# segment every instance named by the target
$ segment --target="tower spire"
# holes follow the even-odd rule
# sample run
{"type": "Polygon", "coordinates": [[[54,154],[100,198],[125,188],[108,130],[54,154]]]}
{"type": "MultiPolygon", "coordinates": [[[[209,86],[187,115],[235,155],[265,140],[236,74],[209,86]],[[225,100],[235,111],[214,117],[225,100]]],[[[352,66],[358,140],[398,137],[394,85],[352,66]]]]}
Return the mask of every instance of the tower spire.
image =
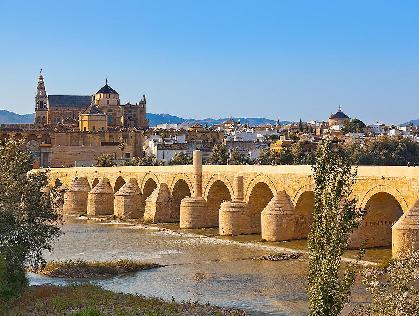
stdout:
{"type": "Polygon", "coordinates": [[[37,90],[35,98],[35,121],[34,123],[38,125],[44,125],[47,123],[46,120],[46,114],[48,105],[47,104],[47,95],[44,80],[42,73],[42,69],[41,67],[39,74],[39,76],[37,84],[37,90]]]}

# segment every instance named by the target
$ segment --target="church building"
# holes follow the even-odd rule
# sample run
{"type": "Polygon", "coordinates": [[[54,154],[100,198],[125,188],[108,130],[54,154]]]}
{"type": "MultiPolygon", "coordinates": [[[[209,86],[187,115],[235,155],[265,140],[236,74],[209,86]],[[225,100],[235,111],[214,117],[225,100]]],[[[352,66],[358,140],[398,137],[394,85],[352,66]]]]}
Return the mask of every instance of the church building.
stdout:
{"type": "Polygon", "coordinates": [[[138,103],[133,104],[129,103],[125,104],[121,104],[119,94],[110,86],[106,80],[105,85],[101,88],[93,95],[48,95],[46,91],[44,79],[42,73],[40,73],[37,86],[37,92],[35,98],[35,118],[34,123],[38,127],[63,126],[77,128],[81,131],[91,132],[102,130],[124,128],[134,128],[140,130],[148,129],[148,121],[146,118],[146,99],[144,94],[138,103]]]}

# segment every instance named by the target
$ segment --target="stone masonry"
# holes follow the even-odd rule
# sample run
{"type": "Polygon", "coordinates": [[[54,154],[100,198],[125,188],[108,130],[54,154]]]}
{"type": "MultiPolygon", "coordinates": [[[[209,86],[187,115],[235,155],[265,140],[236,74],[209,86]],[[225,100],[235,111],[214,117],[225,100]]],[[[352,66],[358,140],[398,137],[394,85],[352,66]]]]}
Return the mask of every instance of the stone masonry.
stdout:
{"type": "MultiPolygon", "coordinates": [[[[260,234],[263,239],[273,241],[306,238],[310,226],[313,203],[313,181],[310,166],[232,166],[202,165],[202,157],[200,151],[195,151],[193,166],[173,166],[54,168],[50,169],[48,174],[52,185],[58,178],[67,189],[64,212],[69,214],[82,213],[86,203],[88,216],[113,215],[124,217],[132,213],[131,208],[147,221],[158,222],[180,222],[180,228],[219,227],[220,235],[260,234]],[[135,179],[138,185],[138,192],[130,190],[127,199],[118,183],[130,183],[135,179]],[[86,178],[91,188],[86,201],[87,184],[80,185],[80,177],[86,178]],[[132,205],[138,203],[138,210],[132,205]]],[[[366,215],[358,231],[353,232],[352,240],[353,246],[375,247],[393,245],[393,250],[408,247],[419,248],[419,244],[406,237],[407,228],[411,237],[419,231],[419,219],[416,202],[419,198],[419,167],[372,167],[360,166],[358,170],[357,181],[352,192],[358,201],[358,207],[366,210],[366,215]]]]}

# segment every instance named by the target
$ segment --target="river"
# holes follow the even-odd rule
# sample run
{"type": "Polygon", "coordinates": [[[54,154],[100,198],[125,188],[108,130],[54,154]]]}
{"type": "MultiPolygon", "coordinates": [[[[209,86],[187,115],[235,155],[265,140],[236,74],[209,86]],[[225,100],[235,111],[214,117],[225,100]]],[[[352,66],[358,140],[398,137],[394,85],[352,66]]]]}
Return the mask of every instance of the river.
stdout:
{"type": "MultiPolygon", "coordinates": [[[[125,258],[135,259],[165,265],[160,268],[139,272],[134,274],[107,279],[90,281],[113,291],[159,297],[168,300],[173,298],[180,301],[187,300],[214,304],[220,306],[240,308],[248,311],[253,315],[307,315],[308,311],[305,287],[306,261],[301,259],[287,260],[278,262],[255,260],[251,258],[272,253],[276,248],[259,243],[243,243],[195,233],[173,231],[151,226],[96,224],[84,224],[76,223],[63,225],[64,234],[54,244],[54,251],[45,255],[47,260],[81,259],[98,261],[125,258]]],[[[56,284],[66,284],[74,281],[50,278],[30,273],[30,283],[33,285],[49,283],[56,284]]],[[[365,298],[362,289],[355,288],[355,299],[362,302],[365,298]]]]}

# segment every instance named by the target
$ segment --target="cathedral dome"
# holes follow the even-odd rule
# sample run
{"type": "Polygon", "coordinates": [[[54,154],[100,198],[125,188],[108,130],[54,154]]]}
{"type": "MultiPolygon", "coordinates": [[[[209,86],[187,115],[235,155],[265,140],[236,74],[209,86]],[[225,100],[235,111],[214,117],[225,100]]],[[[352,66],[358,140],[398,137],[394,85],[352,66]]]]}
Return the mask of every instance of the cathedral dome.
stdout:
{"type": "Polygon", "coordinates": [[[339,109],[336,113],[330,116],[330,119],[349,119],[349,118],[345,113],[340,110],[339,109]]]}
{"type": "Polygon", "coordinates": [[[113,89],[113,88],[108,85],[107,81],[106,79],[106,84],[99,90],[98,90],[96,94],[118,94],[118,92],[113,89]]]}

